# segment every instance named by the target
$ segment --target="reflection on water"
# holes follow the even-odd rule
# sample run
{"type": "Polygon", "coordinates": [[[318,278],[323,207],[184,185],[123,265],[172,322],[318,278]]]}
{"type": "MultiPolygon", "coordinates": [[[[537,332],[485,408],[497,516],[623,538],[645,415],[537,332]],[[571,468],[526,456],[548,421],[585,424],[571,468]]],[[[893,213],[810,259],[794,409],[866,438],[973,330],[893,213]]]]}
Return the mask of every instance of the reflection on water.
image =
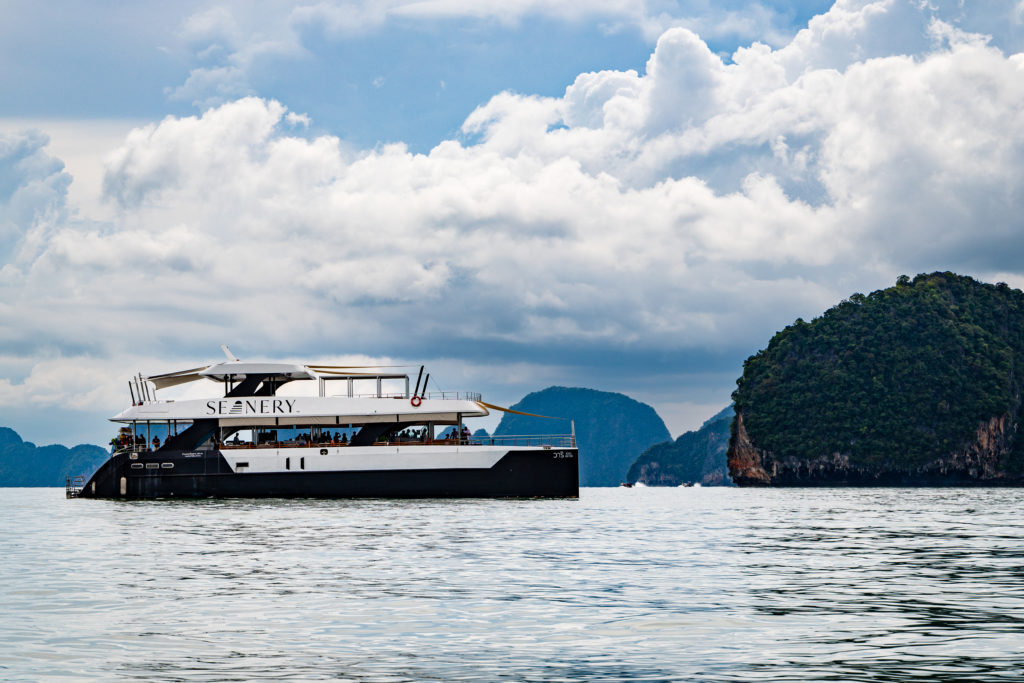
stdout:
{"type": "Polygon", "coordinates": [[[210,681],[349,679],[359,681],[447,680],[956,681],[1021,680],[1024,676],[1024,490],[774,490],[638,489],[583,489],[580,501],[179,501],[126,503],[64,499],[60,489],[0,489],[0,680],[68,679],[210,681]]]}

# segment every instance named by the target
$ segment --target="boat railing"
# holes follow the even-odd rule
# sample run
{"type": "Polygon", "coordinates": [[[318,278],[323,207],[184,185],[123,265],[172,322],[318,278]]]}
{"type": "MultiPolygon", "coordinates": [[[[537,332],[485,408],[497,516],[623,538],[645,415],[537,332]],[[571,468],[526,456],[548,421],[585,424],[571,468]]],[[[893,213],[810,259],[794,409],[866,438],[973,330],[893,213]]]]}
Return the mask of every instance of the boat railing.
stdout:
{"type": "Polygon", "coordinates": [[[559,435],[509,435],[487,436],[473,436],[468,439],[468,445],[524,446],[547,446],[563,448],[576,448],[575,435],[557,434],[559,435]]]}
{"type": "MultiPolygon", "coordinates": [[[[454,391],[448,391],[444,392],[429,392],[420,398],[435,400],[461,400],[478,401],[482,400],[482,394],[478,392],[454,391]]],[[[404,399],[409,399],[412,397],[403,392],[395,393],[368,393],[354,394],[353,398],[381,398],[404,399]]]]}
{"type": "Polygon", "coordinates": [[[112,456],[119,456],[143,453],[155,451],[156,449],[147,445],[139,444],[137,445],[119,446],[113,451],[112,456]]]}
{"type": "MultiPolygon", "coordinates": [[[[405,438],[377,441],[366,446],[425,445],[511,446],[546,446],[558,448],[576,448],[576,443],[574,435],[525,435],[473,436],[466,438],[437,438],[426,440],[419,438],[405,438]]],[[[234,442],[229,440],[217,446],[223,450],[266,448],[286,449],[290,448],[349,447],[351,442],[328,440],[310,442],[305,440],[267,441],[256,444],[244,441],[234,442]]]]}
{"type": "Polygon", "coordinates": [[[443,392],[430,392],[426,394],[425,398],[430,399],[453,400],[458,400],[481,401],[483,396],[478,392],[470,392],[460,391],[443,392]]]}

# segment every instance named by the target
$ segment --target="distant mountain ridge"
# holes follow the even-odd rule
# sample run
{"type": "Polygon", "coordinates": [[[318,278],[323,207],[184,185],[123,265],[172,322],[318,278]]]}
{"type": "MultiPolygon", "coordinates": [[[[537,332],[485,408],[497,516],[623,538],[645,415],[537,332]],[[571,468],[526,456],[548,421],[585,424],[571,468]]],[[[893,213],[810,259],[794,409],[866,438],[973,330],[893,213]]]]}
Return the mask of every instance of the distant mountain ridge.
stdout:
{"type": "Polygon", "coordinates": [[[70,448],[60,445],[37,446],[33,443],[24,441],[16,431],[6,427],[0,427],[0,486],[11,487],[52,487],[63,486],[67,476],[89,475],[109,457],[109,452],[102,447],[84,444],[70,448]]]}
{"type": "Polygon", "coordinates": [[[567,419],[553,420],[506,413],[494,432],[494,436],[511,435],[570,433],[570,420],[574,420],[580,456],[580,486],[616,486],[623,482],[631,464],[645,450],[653,444],[668,441],[671,437],[664,423],[652,407],[622,394],[589,389],[554,386],[529,394],[511,408],[516,410],[567,419]]]}
{"type": "Polygon", "coordinates": [[[699,483],[703,486],[732,485],[727,466],[727,451],[730,435],[730,426],[734,417],[733,409],[730,405],[709,419],[697,430],[684,433],[674,441],[657,444],[644,451],[630,467],[627,477],[629,483],[642,483],[648,486],[678,486],[685,483],[699,483]]]}

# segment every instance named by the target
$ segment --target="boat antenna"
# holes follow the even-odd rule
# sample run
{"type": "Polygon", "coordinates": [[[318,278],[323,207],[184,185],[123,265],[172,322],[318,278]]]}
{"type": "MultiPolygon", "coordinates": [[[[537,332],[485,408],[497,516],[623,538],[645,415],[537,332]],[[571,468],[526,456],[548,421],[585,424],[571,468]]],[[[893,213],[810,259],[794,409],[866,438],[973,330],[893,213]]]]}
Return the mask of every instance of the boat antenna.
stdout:
{"type": "Polygon", "coordinates": [[[422,392],[420,396],[425,398],[426,397],[426,393],[427,385],[431,376],[428,372],[423,383],[422,392]]]}
{"type": "Polygon", "coordinates": [[[231,361],[240,361],[231,351],[226,344],[221,344],[220,347],[230,362],[231,361]]]}
{"type": "Polygon", "coordinates": [[[414,396],[418,395],[420,384],[422,378],[424,367],[422,364],[419,369],[419,373],[417,377],[415,388],[413,394],[414,396]]]}
{"type": "Polygon", "coordinates": [[[132,401],[132,405],[134,406],[136,405],[136,401],[132,383],[133,382],[129,381],[129,388],[131,396],[132,401]]]}

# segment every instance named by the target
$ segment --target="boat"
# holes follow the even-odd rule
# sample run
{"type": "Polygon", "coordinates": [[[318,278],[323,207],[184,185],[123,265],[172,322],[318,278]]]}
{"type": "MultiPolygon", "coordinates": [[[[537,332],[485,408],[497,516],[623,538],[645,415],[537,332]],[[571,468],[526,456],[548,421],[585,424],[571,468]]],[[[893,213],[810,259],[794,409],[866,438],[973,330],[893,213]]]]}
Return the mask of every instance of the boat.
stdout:
{"type": "Polygon", "coordinates": [[[574,433],[548,436],[470,436],[463,420],[487,416],[491,409],[518,412],[483,402],[478,392],[427,392],[422,365],[412,390],[410,375],[382,368],[239,361],[224,347],[230,360],[178,372],[136,377],[128,384],[132,405],[110,419],[121,426],[110,456],[90,477],[67,482],[68,498],[134,499],[231,497],[400,498],[523,497],[578,498],[578,452],[574,433]],[[155,397],[163,389],[199,380],[223,385],[214,397],[168,400],[155,397]],[[293,390],[298,382],[316,382],[316,396],[279,391],[287,385],[293,390]],[[358,395],[354,389],[369,383],[376,390],[358,395]],[[398,386],[398,391],[385,393],[384,385],[398,386]]]}

